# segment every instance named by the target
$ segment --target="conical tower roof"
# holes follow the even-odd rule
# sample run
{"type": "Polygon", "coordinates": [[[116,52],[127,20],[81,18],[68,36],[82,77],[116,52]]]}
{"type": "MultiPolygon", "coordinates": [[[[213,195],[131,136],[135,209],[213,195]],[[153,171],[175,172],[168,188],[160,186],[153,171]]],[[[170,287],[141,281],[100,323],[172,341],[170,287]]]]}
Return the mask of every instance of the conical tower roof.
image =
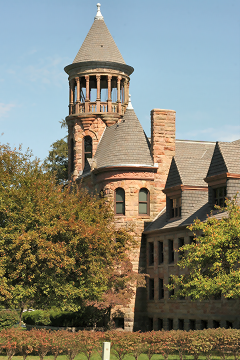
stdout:
{"type": "Polygon", "coordinates": [[[127,165],[140,166],[154,166],[150,151],[150,145],[146,135],[130,103],[125,113],[121,122],[106,128],[98,147],[94,158],[96,162],[97,168],[100,168],[108,166],[123,166],[127,165]]]}
{"type": "Polygon", "coordinates": [[[101,14],[100,9],[100,4],[97,4],[98,10],[97,14],[94,20],[93,24],[88,33],[84,41],[73,62],[73,64],[81,62],[91,61],[112,62],[123,64],[126,64],[118,48],[107,27],[101,14]]]}

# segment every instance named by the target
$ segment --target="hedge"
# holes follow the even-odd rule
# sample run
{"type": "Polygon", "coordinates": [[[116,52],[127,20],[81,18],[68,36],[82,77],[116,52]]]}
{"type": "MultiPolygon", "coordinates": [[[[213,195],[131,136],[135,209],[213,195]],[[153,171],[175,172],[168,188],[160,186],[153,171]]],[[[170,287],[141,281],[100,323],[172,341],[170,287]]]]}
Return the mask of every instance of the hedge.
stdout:
{"type": "Polygon", "coordinates": [[[37,310],[29,312],[24,312],[22,319],[25,324],[30,325],[35,325],[57,327],[84,327],[103,326],[106,310],[99,310],[94,307],[87,307],[82,309],[78,312],[72,312],[62,311],[55,309],[49,310],[37,310]]]}
{"type": "Polygon", "coordinates": [[[188,332],[179,330],[175,331],[154,331],[146,333],[137,332],[133,333],[116,331],[98,332],[81,331],[74,333],[66,331],[33,330],[29,331],[23,331],[20,329],[14,328],[0,331],[0,351],[2,355],[7,355],[8,359],[11,360],[14,355],[22,355],[24,360],[28,355],[33,354],[38,355],[41,360],[47,355],[53,355],[55,360],[61,354],[67,355],[68,359],[73,360],[79,354],[83,354],[90,360],[92,353],[101,352],[103,341],[111,341],[111,353],[115,355],[119,360],[123,360],[126,355],[132,355],[137,360],[140,354],[146,354],[149,360],[156,354],[162,355],[164,360],[168,359],[169,355],[178,355],[180,360],[184,359],[186,355],[191,355],[196,360],[201,356],[205,356],[209,360],[213,354],[219,356],[224,360],[229,356],[233,356],[235,360],[239,359],[240,355],[240,330],[236,329],[213,329],[190,331],[188,332]]]}
{"type": "Polygon", "coordinates": [[[17,311],[13,310],[0,310],[0,330],[4,329],[5,328],[9,328],[19,323],[19,315],[17,311]]]}

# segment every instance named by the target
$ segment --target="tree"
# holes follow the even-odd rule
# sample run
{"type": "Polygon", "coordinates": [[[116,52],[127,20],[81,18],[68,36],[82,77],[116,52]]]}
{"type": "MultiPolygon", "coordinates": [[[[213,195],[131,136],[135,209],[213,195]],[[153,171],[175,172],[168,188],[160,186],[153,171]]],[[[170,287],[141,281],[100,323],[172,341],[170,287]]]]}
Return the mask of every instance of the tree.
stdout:
{"type": "MultiPolygon", "coordinates": [[[[55,174],[55,175],[57,179],[58,183],[63,184],[64,182],[65,184],[68,179],[68,144],[66,138],[66,137],[56,141],[51,145],[51,149],[48,156],[44,161],[44,165],[48,171],[50,171],[55,174]]],[[[66,121],[62,119],[61,124],[61,128],[66,128],[67,126],[66,121]]]]}
{"type": "Polygon", "coordinates": [[[6,145],[0,145],[0,276],[0,302],[5,306],[19,308],[23,311],[25,307],[45,308],[56,306],[63,310],[77,311],[83,304],[94,302],[96,306],[101,303],[107,307],[122,303],[121,294],[125,294],[125,302],[130,300],[137,275],[133,271],[128,257],[128,253],[134,244],[131,234],[125,230],[116,230],[113,223],[113,214],[104,200],[70,184],[64,187],[56,183],[55,177],[49,172],[45,172],[36,159],[32,161],[30,152],[23,154],[20,150],[12,150],[6,145]],[[113,303],[106,302],[106,294],[109,292],[120,295],[115,298],[113,303]]]}
{"type": "Polygon", "coordinates": [[[63,139],[58,140],[51,145],[51,149],[47,158],[45,159],[44,164],[45,165],[47,170],[52,171],[50,172],[55,173],[57,180],[60,184],[65,183],[68,179],[68,146],[67,142],[64,137],[63,139]]]}
{"type": "Polygon", "coordinates": [[[196,300],[201,300],[219,296],[222,294],[227,298],[240,298],[240,207],[236,196],[233,200],[226,200],[226,208],[223,209],[217,208],[223,212],[221,218],[210,216],[204,223],[197,219],[188,229],[194,232],[195,240],[192,244],[185,245],[178,251],[185,252],[178,264],[181,269],[186,269],[185,274],[180,276],[172,276],[173,285],[168,288],[178,288],[175,297],[182,296],[190,296],[196,300]]]}

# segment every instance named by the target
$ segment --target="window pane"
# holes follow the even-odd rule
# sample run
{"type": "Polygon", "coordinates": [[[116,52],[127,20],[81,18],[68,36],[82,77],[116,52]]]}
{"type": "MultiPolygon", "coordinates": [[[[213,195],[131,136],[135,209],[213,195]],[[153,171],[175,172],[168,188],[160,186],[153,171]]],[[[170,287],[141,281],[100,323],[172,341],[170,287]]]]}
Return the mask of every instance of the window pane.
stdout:
{"type": "Polygon", "coordinates": [[[139,203],[139,214],[147,214],[147,203],[139,203]]]}
{"type": "Polygon", "coordinates": [[[118,188],[116,191],[116,201],[121,201],[123,202],[125,198],[125,193],[123,189],[122,188],[118,188]]]}
{"type": "Polygon", "coordinates": [[[85,159],[90,158],[92,158],[92,154],[90,153],[85,153],[85,159]]]}
{"type": "Polygon", "coordinates": [[[148,192],[147,189],[141,189],[139,192],[139,202],[147,202],[147,196],[148,192]]]}
{"type": "Polygon", "coordinates": [[[124,214],[124,203],[116,203],[116,214],[124,214]]]}
{"type": "Polygon", "coordinates": [[[89,157],[92,157],[92,138],[90,136],[86,136],[84,139],[84,152],[86,153],[90,153],[91,156],[89,157]]]}

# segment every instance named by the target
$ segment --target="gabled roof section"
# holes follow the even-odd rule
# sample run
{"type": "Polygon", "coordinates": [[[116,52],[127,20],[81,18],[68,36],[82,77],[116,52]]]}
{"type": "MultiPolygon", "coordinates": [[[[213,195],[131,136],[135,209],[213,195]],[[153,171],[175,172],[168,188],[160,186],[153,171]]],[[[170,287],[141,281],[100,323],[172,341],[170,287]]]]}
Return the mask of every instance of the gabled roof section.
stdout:
{"type": "Polygon", "coordinates": [[[169,171],[166,183],[165,188],[169,188],[174,186],[181,185],[182,183],[182,181],[180,175],[175,159],[175,157],[173,157],[172,160],[169,171]]]}
{"type": "Polygon", "coordinates": [[[225,142],[217,142],[214,151],[207,175],[207,177],[209,177],[225,173],[240,174],[240,144],[236,141],[231,143],[225,142]]]}
{"type": "Polygon", "coordinates": [[[92,61],[102,61],[113,62],[122,64],[126,64],[118,48],[107,27],[103,19],[96,17],[84,41],[73,62],[73,64],[81,62],[92,61]]]}
{"type": "Polygon", "coordinates": [[[205,178],[207,173],[214,149],[215,143],[213,142],[192,141],[182,140],[176,140],[176,148],[175,155],[172,162],[168,176],[165,189],[166,188],[172,187],[177,185],[206,186],[206,184],[203,179],[205,178]]]}
{"type": "Polygon", "coordinates": [[[98,145],[94,159],[98,168],[110,166],[122,166],[126,165],[141,166],[154,166],[150,151],[150,144],[136,115],[133,109],[127,108],[121,122],[106,128],[101,140],[98,145]]]}
{"type": "Polygon", "coordinates": [[[185,216],[174,221],[167,221],[166,210],[166,209],[160,213],[158,218],[153,221],[145,230],[146,232],[156,230],[164,230],[174,228],[172,229],[177,228],[183,226],[185,227],[193,223],[193,221],[197,218],[201,220],[202,221],[206,220],[207,216],[210,212],[210,208],[208,203],[205,198],[200,199],[202,200],[196,202],[196,204],[191,210],[191,212],[186,214],[185,216]]]}

